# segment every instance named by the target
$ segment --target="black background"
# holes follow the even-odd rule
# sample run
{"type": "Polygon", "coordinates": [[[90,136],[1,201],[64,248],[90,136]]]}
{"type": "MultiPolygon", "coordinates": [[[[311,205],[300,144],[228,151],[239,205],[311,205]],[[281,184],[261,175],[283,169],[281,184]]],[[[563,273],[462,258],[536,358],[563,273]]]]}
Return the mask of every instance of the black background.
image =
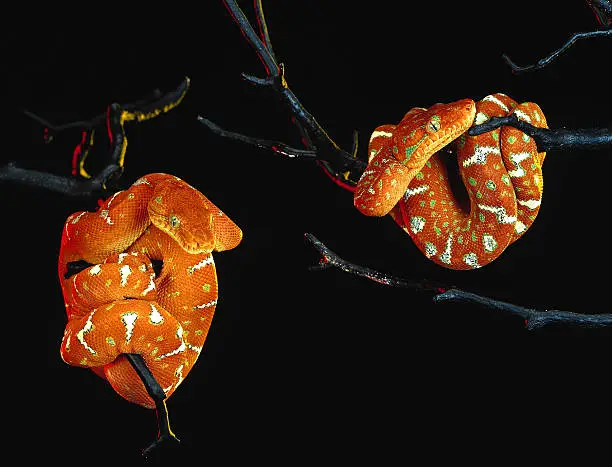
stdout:
{"type": "MultiPolygon", "coordinates": [[[[263,76],[263,67],[220,1],[205,1],[192,10],[186,3],[130,15],[121,10],[28,12],[4,32],[6,92],[3,160],[66,175],[79,131],[62,133],[51,146],[43,143],[41,126],[17,112],[22,107],[58,124],[103,113],[110,102],[128,103],[158,88],[171,91],[187,74],[193,83],[182,105],[155,120],[127,125],[126,183],[150,172],[170,172],[193,184],[226,212],[245,232],[239,248],[215,255],[221,294],[211,331],[197,365],[168,403],[174,430],[182,441],[181,459],[196,459],[199,465],[232,465],[240,461],[293,465],[301,461],[349,464],[359,460],[379,465],[411,461],[424,455],[433,460],[486,458],[491,462],[535,448],[538,455],[566,454],[570,445],[587,455],[610,440],[610,331],[556,327],[530,333],[519,318],[470,307],[432,305],[430,297],[387,287],[335,270],[308,272],[319,256],[302,238],[309,231],[347,260],[406,278],[435,280],[488,296],[535,308],[609,313],[609,222],[610,150],[549,153],[544,165],[545,190],[541,212],[531,230],[492,264],[470,273],[445,270],[428,261],[390,218],[366,218],[353,208],[351,194],[332,184],[312,162],[289,160],[215,135],[195,120],[198,113],[231,130],[299,146],[298,133],[274,95],[241,80],[240,72],[263,76]]],[[[515,76],[500,58],[505,51],[520,64],[531,63],[560,46],[573,32],[595,29],[595,19],[585,2],[440,2],[344,2],[264,1],[274,52],[286,64],[288,85],[340,146],[350,149],[353,129],[359,130],[362,151],[376,125],[397,122],[409,108],[502,92],[519,101],[537,101],[553,128],[609,127],[611,40],[580,41],[545,70],[515,76]]],[[[66,319],[55,268],[63,223],[70,212],[95,208],[95,202],[3,183],[4,306],[4,404],[12,409],[9,448],[25,459],[40,455],[65,463],[140,462],[139,450],[155,437],[154,413],[125,402],[92,372],[63,364],[58,351],[66,319]]],[[[89,160],[104,156],[105,138],[89,160]]],[[[250,1],[239,4],[254,19],[250,1]]]]}

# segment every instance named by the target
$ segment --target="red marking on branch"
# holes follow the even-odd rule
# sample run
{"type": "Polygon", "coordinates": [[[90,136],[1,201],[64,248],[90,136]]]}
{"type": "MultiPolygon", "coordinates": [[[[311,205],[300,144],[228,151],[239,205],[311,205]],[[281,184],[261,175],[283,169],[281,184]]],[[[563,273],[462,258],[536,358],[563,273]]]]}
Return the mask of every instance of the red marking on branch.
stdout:
{"type": "Polygon", "coordinates": [[[81,141],[75,148],[74,153],[73,151],[72,166],[72,175],[75,176],[77,175],[77,168],[79,156],[82,155],[83,150],[82,149],[84,144],[85,144],[87,137],[87,131],[83,131],[82,134],[81,141]]]}

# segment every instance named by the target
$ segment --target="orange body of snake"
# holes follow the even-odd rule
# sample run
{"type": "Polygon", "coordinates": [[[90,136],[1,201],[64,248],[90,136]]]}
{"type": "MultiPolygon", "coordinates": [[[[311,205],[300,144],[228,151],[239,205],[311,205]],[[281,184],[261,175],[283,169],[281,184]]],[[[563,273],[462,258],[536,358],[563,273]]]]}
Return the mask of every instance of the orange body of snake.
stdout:
{"type": "Polygon", "coordinates": [[[357,185],[354,195],[354,204],[364,215],[381,216],[388,214],[410,235],[417,246],[429,259],[444,267],[460,270],[478,268],[493,261],[531,226],[540,208],[543,188],[542,168],[545,152],[538,152],[534,139],[509,125],[477,136],[469,136],[466,132],[473,125],[478,125],[493,117],[502,117],[514,113],[518,118],[538,127],[548,127],[540,106],[531,102],[519,104],[505,94],[498,93],[487,96],[478,102],[468,99],[446,104],[436,104],[428,109],[412,108],[397,125],[382,125],[372,133],[369,144],[369,162],[357,185]],[[462,203],[454,194],[447,166],[440,151],[447,147],[454,149],[459,172],[467,193],[468,202],[462,203]]]}
{"type": "Polygon", "coordinates": [[[140,178],[129,189],[116,193],[101,204],[96,212],[77,212],[67,218],[63,232],[59,260],[59,273],[68,319],[61,345],[60,355],[67,364],[90,368],[108,381],[116,392],[128,401],[150,408],[155,406],[144,385],[123,354],[132,353],[141,355],[168,398],[186,377],[198,358],[210,327],[218,297],[218,285],[212,252],[233,249],[242,240],[242,232],[225,214],[197,190],[178,178],[167,174],[154,173],[140,178]],[[86,261],[90,266],[67,278],[68,264],[78,260],[86,261]],[[152,260],[163,261],[160,274],[154,272],[152,260]]]}

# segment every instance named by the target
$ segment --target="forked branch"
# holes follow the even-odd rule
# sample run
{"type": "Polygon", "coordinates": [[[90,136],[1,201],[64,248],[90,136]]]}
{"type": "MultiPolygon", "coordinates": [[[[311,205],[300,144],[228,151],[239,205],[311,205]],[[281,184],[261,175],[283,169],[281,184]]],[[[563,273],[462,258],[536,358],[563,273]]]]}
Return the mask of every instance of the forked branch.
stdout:
{"type": "Polygon", "coordinates": [[[177,88],[165,94],[157,90],[144,99],[125,105],[114,103],[109,106],[106,112],[86,121],[78,121],[60,125],[55,125],[24,109],[24,114],[32,118],[45,127],[45,141],[49,144],[57,133],[71,129],[80,129],[82,133],[81,141],[75,148],[72,164],[72,176],[63,176],[31,169],[20,168],[13,161],[0,169],[0,181],[7,181],[50,190],[73,196],[89,196],[117,189],[119,179],[123,172],[127,141],[124,126],[126,122],[133,121],[139,122],[153,118],[174,108],[182,101],[189,87],[190,79],[186,77],[177,88]],[[95,129],[105,124],[111,143],[111,149],[107,155],[108,163],[96,176],[89,175],[85,169],[85,160],[94,142],[95,129]]]}
{"type": "MultiPolygon", "coordinates": [[[[255,86],[269,87],[293,114],[293,121],[301,132],[306,149],[296,148],[281,142],[261,139],[226,130],[201,115],[197,119],[218,135],[268,150],[289,158],[305,158],[315,160],[333,181],[344,188],[354,192],[356,182],[366,168],[365,157],[358,158],[357,136],[354,137],[354,145],[350,153],[340,148],[301,103],[289,88],[285,75],[285,66],[276,59],[272,48],[261,0],[253,0],[259,34],[253,27],[237,4],[235,0],[224,0],[227,9],[249,43],[254,49],[263,64],[267,75],[262,78],[243,73],[243,78],[255,86]]],[[[555,130],[541,129],[519,120],[514,116],[502,118],[494,118],[484,124],[474,127],[469,132],[471,136],[489,131],[504,125],[514,126],[533,137],[540,151],[583,149],[600,149],[604,147],[612,146],[612,128],[575,130],[559,129],[555,130]]],[[[595,0],[590,2],[601,23],[609,26],[609,0],[595,0]]]]}
{"type": "Polygon", "coordinates": [[[608,0],[587,0],[587,2],[595,14],[598,23],[602,29],[588,32],[581,32],[573,34],[566,43],[546,57],[533,64],[524,66],[520,66],[515,63],[505,54],[502,55],[503,60],[509,65],[514,73],[521,73],[541,69],[545,67],[564,53],[576,42],[581,39],[586,39],[606,37],[612,38],[612,1],[608,0]]]}
{"type": "Polygon", "coordinates": [[[315,159],[329,177],[343,187],[352,190],[355,182],[349,178],[349,173],[361,175],[367,163],[356,159],[357,151],[356,137],[354,141],[353,150],[350,154],[338,146],[310,113],[304,107],[289,87],[285,75],[285,66],[278,62],[273,51],[263,11],[261,0],[254,0],[254,4],[259,34],[255,31],[243,12],[234,0],[224,0],[224,4],[263,64],[267,75],[263,78],[241,73],[244,79],[256,86],[271,88],[292,113],[294,123],[300,131],[307,150],[295,148],[281,142],[259,139],[224,130],[205,117],[199,116],[198,120],[219,135],[272,151],[288,157],[303,157],[315,159]]]}
{"type": "Polygon", "coordinates": [[[403,288],[413,291],[431,293],[434,303],[467,303],[514,315],[523,319],[527,329],[532,330],[555,324],[594,328],[612,327],[612,314],[586,314],[555,310],[538,310],[500,301],[449,286],[426,281],[413,281],[397,277],[346,261],[331,250],[312,234],[306,233],[304,238],[318,251],[321,256],[319,263],[308,268],[313,271],[321,270],[334,267],[348,273],[352,274],[389,286],[403,288]]]}

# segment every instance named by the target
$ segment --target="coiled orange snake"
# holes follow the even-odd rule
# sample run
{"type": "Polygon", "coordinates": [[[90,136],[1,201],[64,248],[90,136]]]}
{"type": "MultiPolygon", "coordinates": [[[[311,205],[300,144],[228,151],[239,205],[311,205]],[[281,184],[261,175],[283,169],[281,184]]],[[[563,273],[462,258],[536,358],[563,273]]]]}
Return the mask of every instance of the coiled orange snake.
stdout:
{"type": "Polygon", "coordinates": [[[68,319],[61,345],[61,356],[67,364],[90,368],[108,381],[116,392],[129,401],[151,409],[155,405],[142,382],[123,354],[140,354],[167,397],[171,396],[193,367],[200,353],[210,327],[218,297],[218,286],[212,252],[227,250],[239,245],[243,233],[225,214],[197,190],[178,178],[167,174],[155,173],[140,178],[129,189],[116,193],[101,204],[96,212],[77,212],[67,218],[63,232],[59,260],[59,273],[68,319]],[[70,265],[81,260],[90,266],[69,277],[70,265]],[[157,275],[152,261],[161,261],[164,265],[157,275]]]}
{"type": "Polygon", "coordinates": [[[436,104],[428,109],[412,108],[397,125],[381,125],[372,133],[369,144],[369,162],[355,189],[354,204],[364,215],[379,216],[390,214],[399,226],[410,235],[417,246],[429,259],[444,267],[459,270],[478,268],[493,261],[531,226],[540,208],[543,188],[542,167],[546,152],[538,152],[535,142],[520,130],[507,126],[473,137],[465,133],[471,126],[480,124],[494,116],[502,117],[514,113],[518,118],[541,128],[547,128],[547,122],[539,106],[533,103],[518,104],[508,96],[497,92],[476,102],[468,98],[448,104],[436,104]],[[454,148],[460,173],[469,198],[469,206],[463,206],[454,194],[447,168],[439,151],[449,145],[454,148]]]}

